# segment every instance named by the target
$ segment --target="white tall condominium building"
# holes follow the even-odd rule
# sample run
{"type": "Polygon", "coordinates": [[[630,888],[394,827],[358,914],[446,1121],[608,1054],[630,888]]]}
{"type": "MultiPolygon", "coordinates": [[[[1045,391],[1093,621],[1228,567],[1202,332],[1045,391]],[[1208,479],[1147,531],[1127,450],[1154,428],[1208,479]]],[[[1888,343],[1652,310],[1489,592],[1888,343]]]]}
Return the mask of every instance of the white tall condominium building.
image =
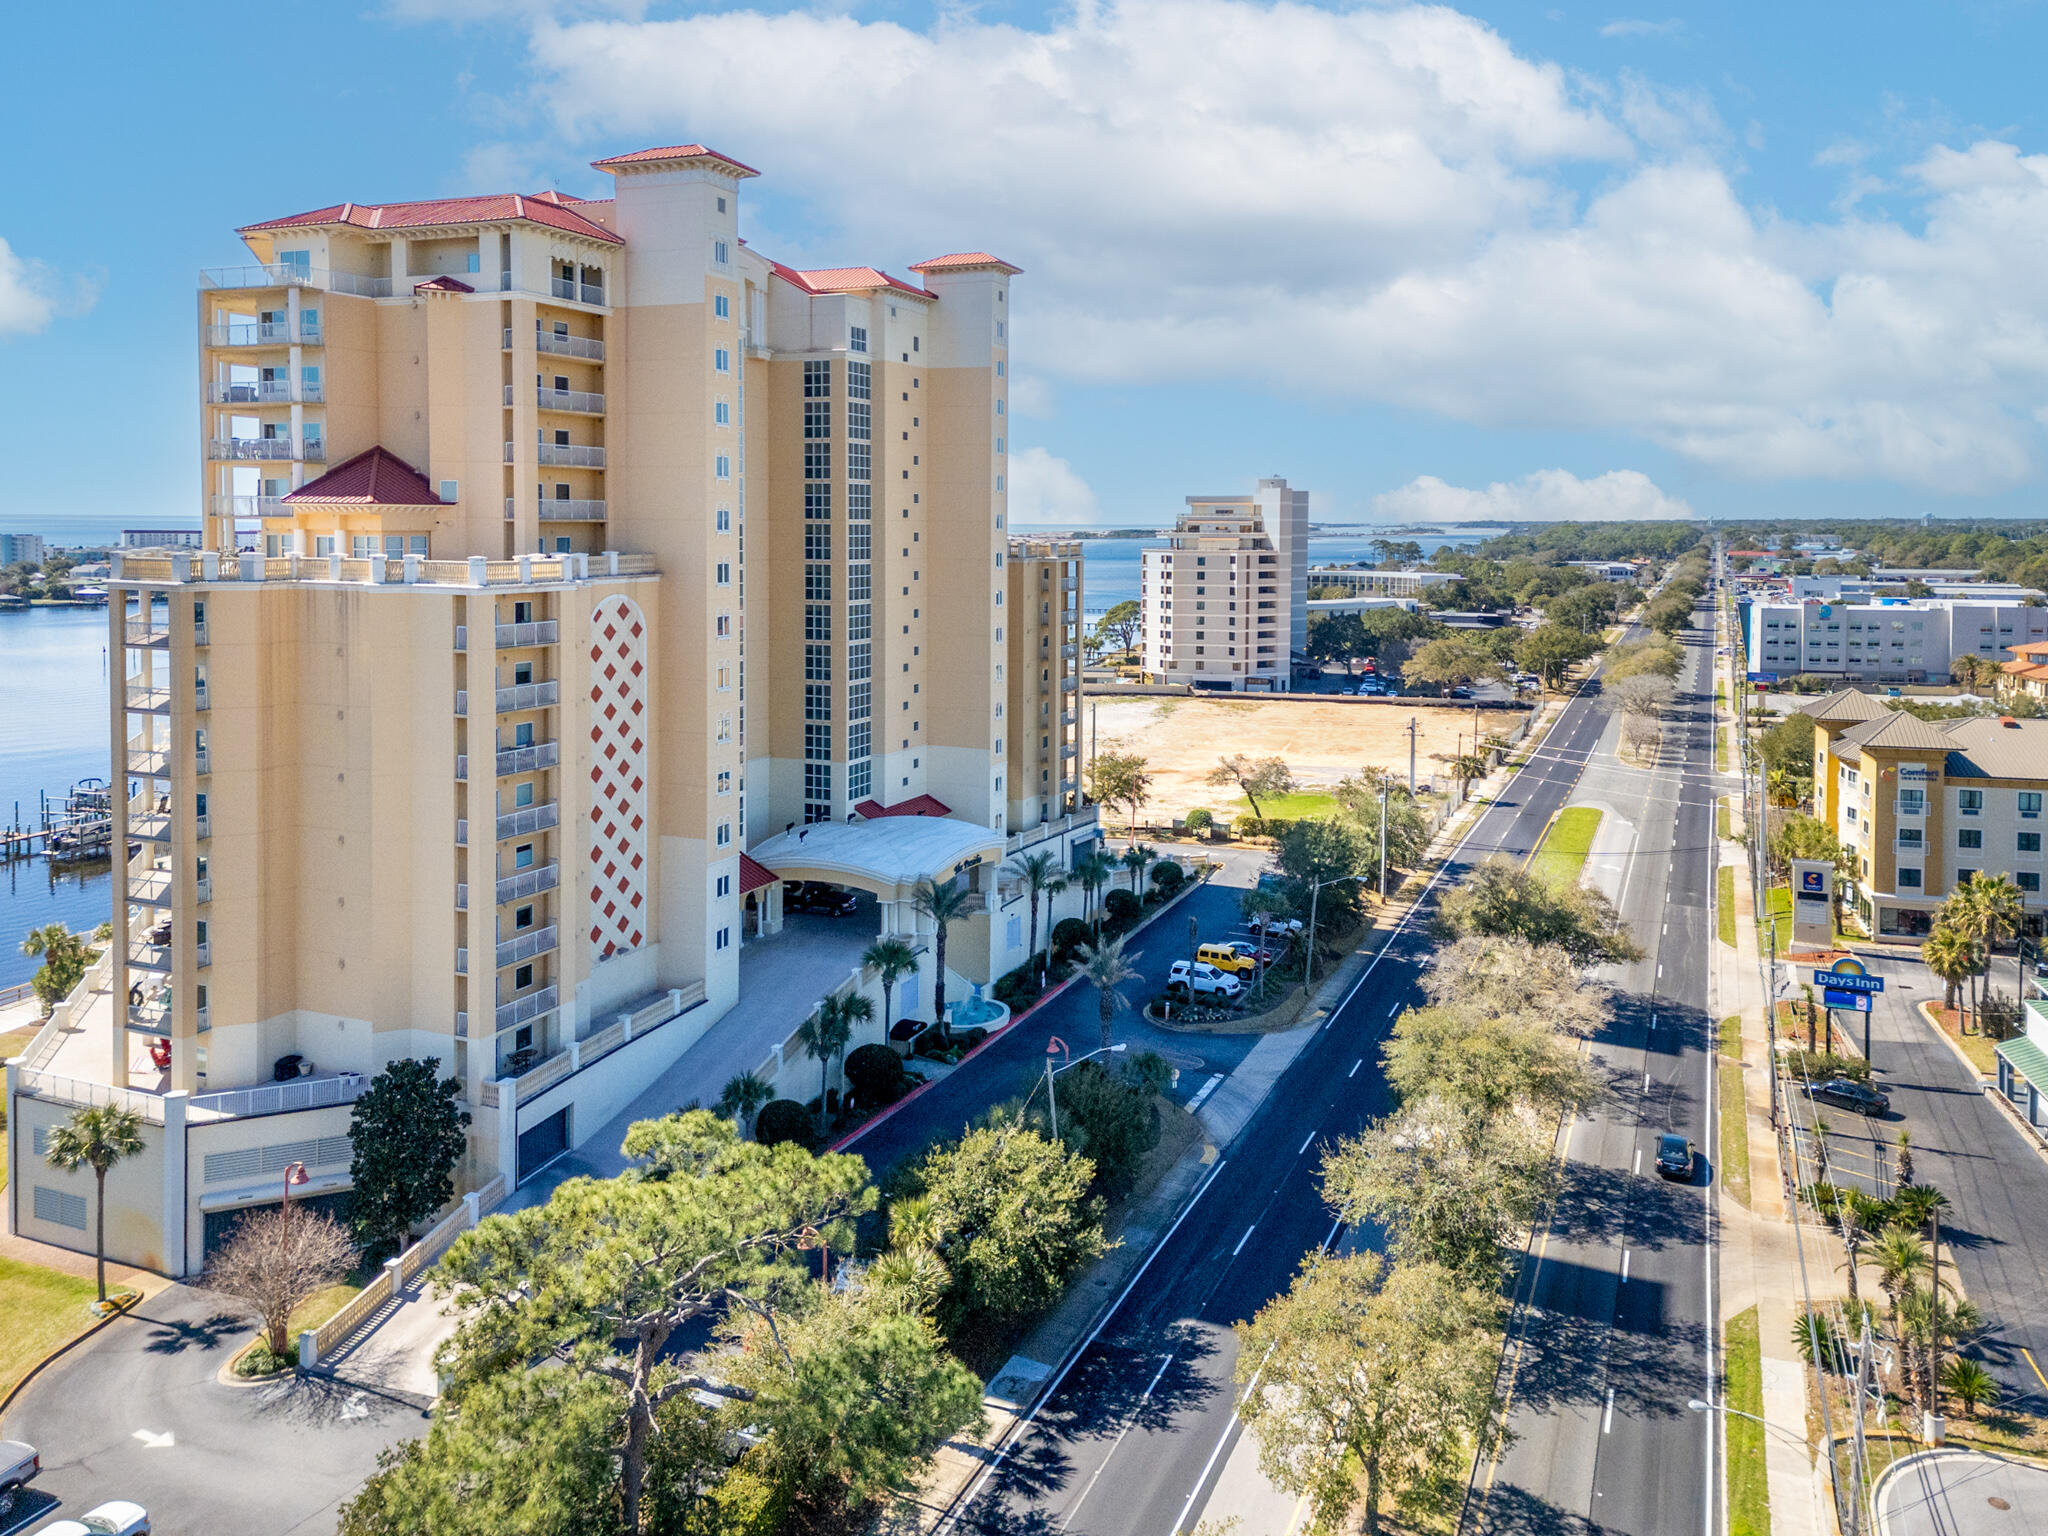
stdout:
{"type": "Polygon", "coordinates": [[[1143,620],[1142,667],[1148,680],[1222,691],[1289,691],[1293,655],[1306,649],[1309,495],[1277,477],[1261,479],[1251,496],[1190,496],[1166,547],[1143,551],[1141,598],[1143,620]]]}

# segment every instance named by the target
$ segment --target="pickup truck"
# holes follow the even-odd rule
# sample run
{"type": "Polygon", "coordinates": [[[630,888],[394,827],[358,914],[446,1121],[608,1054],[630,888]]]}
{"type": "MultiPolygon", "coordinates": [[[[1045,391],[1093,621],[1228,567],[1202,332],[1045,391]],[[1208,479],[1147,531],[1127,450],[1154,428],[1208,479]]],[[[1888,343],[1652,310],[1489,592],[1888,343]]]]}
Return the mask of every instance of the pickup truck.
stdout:
{"type": "Polygon", "coordinates": [[[24,1489],[38,1474],[40,1469],[39,1454],[35,1448],[23,1442],[0,1440],[0,1520],[12,1515],[19,1504],[24,1489]]]}

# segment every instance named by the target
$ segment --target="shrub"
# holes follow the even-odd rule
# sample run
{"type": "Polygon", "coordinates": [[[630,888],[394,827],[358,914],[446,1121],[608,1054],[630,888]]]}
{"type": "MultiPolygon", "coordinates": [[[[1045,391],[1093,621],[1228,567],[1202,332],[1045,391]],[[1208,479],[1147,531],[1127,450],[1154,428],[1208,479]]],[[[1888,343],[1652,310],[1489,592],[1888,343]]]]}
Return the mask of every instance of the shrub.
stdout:
{"type": "Polygon", "coordinates": [[[1170,895],[1176,892],[1185,879],[1185,872],[1177,862],[1161,862],[1154,866],[1150,876],[1151,883],[1164,895],[1170,895]]]}
{"type": "Polygon", "coordinates": [[[1061,919],[1054,927],[1050,937],[1050,946],[1054,961],[1064,963],[1080,945],[1091,943],[1093,936],[1087,923],[1077,918],[1061,919]]]}
{"type": "Polygon", "coordinates": [[[1062,1133],[1068,1147],[1092,1160],[1099,1188],[1111,1194],[1121,1194],[1133,1187],[1141,1160],[1160,1140],[1161,1128],[1151,1093],[1132,1081],[1104,1070],[1097,1062],[1083,1062],[1064,1075],[1057,1094],[1062,1133]]]}
{"type": "Polygon", "coordinates": [[[773,1100],[762,1108],[755,1122],[755,1139],[766,1145],[794,1142],[807,1148],[814,1146],[816,1138],[815,1121],[812,1112],[799,1102],[787,1098],[773,1100]]]}
{"type": "Polygon", "coordinates": [[[1110,924],[1118,928],[1127,927],[1142,917],[1143,907],[1142,901],[1129,890],[1118,889],[1110,892],[1105,899],[1105,911],[1110,924]]]}
{"type": "Polygon", "coordinates": [[[1845,1077],[1867,1085],[1872,1075],[1868,1062],[1860,1058],[1835,1055],[1824,1052],[1809,1052],[1795,1047],[1785,1053],[1781,1070],[1796,1086],[1805,1078],[1817,1084],[1836,1077],[1845,1077]]]}
{"type": "Polygon", "coordinates": [[[1264,837],[1278,839],[1283,837],[1297,824],[1292,818],[1265,818],[1254,816],[1239,816],[1232,823],[1233,835],[1242,838],[1264,837]]]}
{"type": "Polygon", "coordinates": [[[1200,833],[1208,831],[1212,827],[1214,818],[1209,810],[1199,808],[1188,812],[1184,824],[1187,831],[1200,833]]]}
{"type": "Polygon", "coordinates": [[[907,1075],[900,1056],[893,1048],[881,1043],[871,1043],[857,1048],[847,1056],[842,1070],[862,1106],[877,1107],[893,1103],[907,1088],[907,1075]]]}
{"type": "Polygon", "coordinates": [[[1009,1006],[1014,1013],[1021,1012],[1037,1000],[1042,990],[1038,982],[1036,960],[1027,962],[998,979],[991,990],[995,998],[1009,1006]]]}

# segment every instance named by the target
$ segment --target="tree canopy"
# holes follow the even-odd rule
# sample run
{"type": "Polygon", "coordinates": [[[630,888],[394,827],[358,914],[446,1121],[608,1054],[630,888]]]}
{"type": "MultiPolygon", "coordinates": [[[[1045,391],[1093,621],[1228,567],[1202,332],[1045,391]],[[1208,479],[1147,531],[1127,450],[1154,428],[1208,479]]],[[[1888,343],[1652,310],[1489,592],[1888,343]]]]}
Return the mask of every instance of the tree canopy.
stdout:
{"type": "Polygon", "coordinates": [[[415,1225],[436,1214],[454,1198],[452,1171],[465,1152],[470,1114],[460,1107],[464,1084],[454,1076],[436,1081],[436,1061],[407,1058],[390,1062],[351,1107],[352,1185],[347,1204],[348,1219],[359,1241],[371,1245],[399,1240],[415,1225]]]}
{"type": "Polygon", "coordinates": [[[1575,883],[1554,885],[1500,855],[1487,860],[1439,900],[1434,926],[1441,937],[1519,937],[1534,944],[1559,946],[1578,965],[1625,963],[1640,958],[1642,954],[1610,900],[1595,890],[1575,883]]]}

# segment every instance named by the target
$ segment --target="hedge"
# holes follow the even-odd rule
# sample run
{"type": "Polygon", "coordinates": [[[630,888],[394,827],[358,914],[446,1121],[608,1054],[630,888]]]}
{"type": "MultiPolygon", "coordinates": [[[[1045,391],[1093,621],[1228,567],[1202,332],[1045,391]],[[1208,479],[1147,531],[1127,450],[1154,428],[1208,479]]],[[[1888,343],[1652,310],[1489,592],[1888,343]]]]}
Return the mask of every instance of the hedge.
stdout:
{"type": "Polygon", "coordinates": [[[809,1148],[815,1147],[817,1137],[815,1116],[803,1105],[793,1099],[775,1099],[763,1107],[756,1118],[754,1132],[756,1140],[765,1145],[794,1142],[809,1148]]]}

